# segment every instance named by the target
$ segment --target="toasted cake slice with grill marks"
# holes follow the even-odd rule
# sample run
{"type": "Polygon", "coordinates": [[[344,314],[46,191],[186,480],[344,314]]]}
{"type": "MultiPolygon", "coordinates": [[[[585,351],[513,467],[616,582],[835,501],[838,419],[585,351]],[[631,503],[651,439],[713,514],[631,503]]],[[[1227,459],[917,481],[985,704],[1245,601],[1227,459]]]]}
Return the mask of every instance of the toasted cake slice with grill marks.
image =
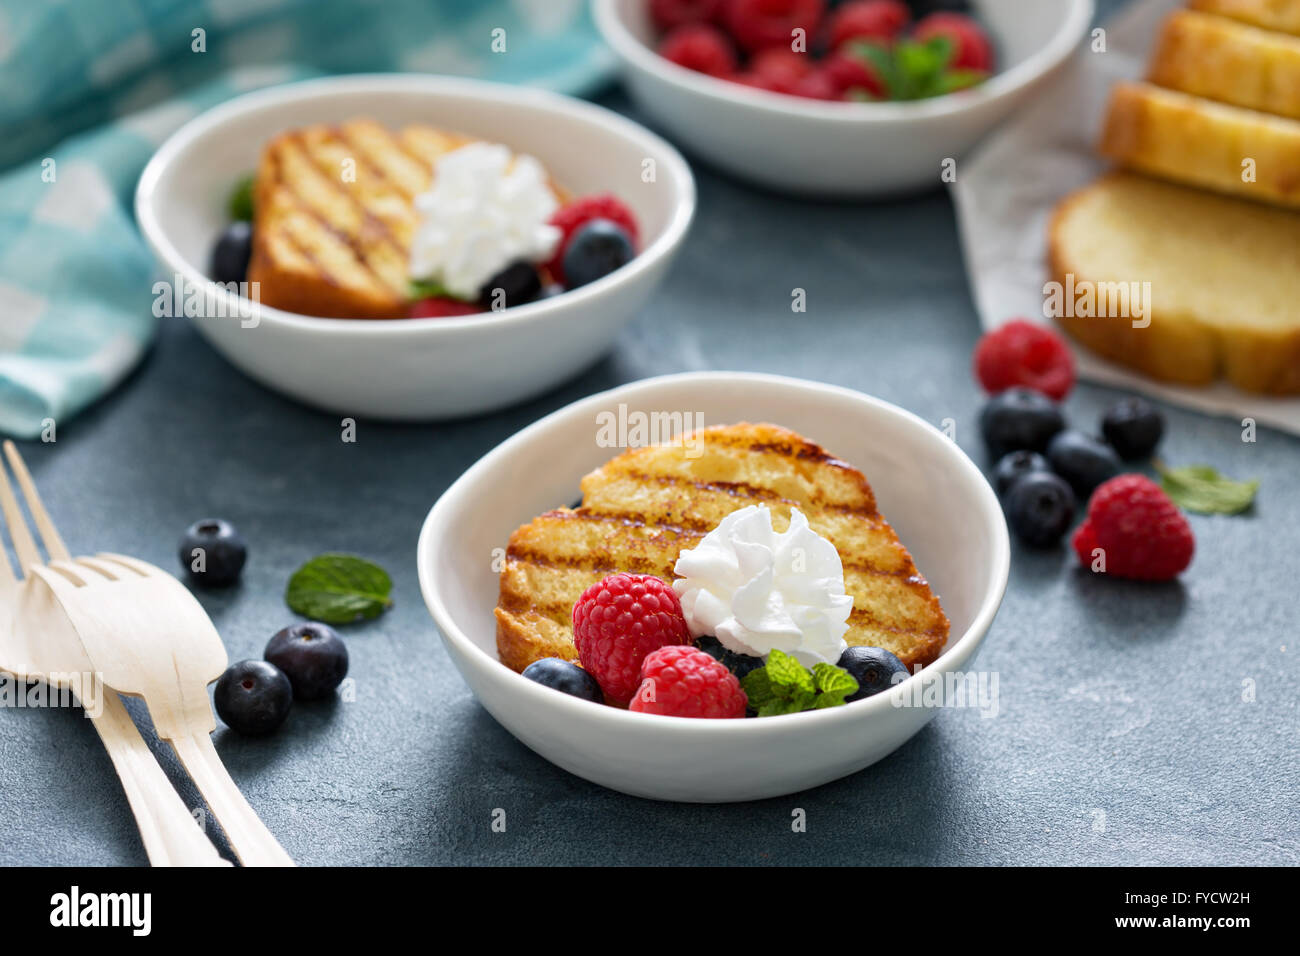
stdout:
{"type": "Polygon", "coordinates": [[[385,319],[407,317],[410,303],[409,248],[418,221],[413,198],[431,186],[435,162],[441,156],[474,141],[471,137],[422,125],[410,125],[395,133],[372,120],[358,119],[335,125],[317,125],[289,131],[270,141],[264,149],[255,181],[255,222],[248,280],[259,283],[260,302],[270,306],[312,316],[385,319]]]}
{"type": "Polygon", "coordinates": [[[616,571],[649,573],[671,582],[678,553],[693,547],[729,513],[752,504],[767,504],[778,532],[787,528],[791,506],[801,509],[813,529],[837,546],[844,568],[846,589],[854,598],[847,643],[887,648],[910,667],[934,662],[948,638],[948,622],[936,597],[876,505],[872,490],[861,473],[795,433],[771,424],[742,424],[701,429],[684,441],[630,450],[583,478],[581,507],[556,509],[517,529],[510,538],[496,612],[499,659],[517,671],[544,657],[576,658],[571,622],[572,607],[585,588],[616,571]]]}

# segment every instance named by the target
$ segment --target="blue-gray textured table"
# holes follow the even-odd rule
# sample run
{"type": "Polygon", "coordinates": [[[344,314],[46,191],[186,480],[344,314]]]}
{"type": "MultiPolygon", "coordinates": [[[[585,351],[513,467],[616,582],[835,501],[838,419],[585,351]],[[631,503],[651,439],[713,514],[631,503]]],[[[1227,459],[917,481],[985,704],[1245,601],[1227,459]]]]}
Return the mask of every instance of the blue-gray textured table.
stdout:
{"type": "MultiPolygon", "coordinates": [[[[296,708],[282,733],[252,741],[219,729],[216,744],[236,780],[291,854],[303,864],[937,863],[1300,863],[1296,616],[1300,529],[1300,440],[1266,429],[1245,445],[1237,423],[1169,409],[1168,460],[1213,463],[1232,474],[1263,479],[1258,508],[1242,518],[1193,517],[1198,557],[1180,582],[1155,586],[1091,579],[1065,550],[1037,554],[1016,548],[1008,595],[978,662],[1000,675],[1000,714],[989,719],[973,709],[946,710],[898,752],[866,771],[807,793],[747,805],[676,806],[627,797],[571,777],[520,745],[476,703],[444,653],[418,593],[414,557],[417,532],[431,502],[473,461],[526,423],[582,395],[639,377],[708,366],[779,372],[857,388],[909,408],[932,422],[954,418],[960,445],[983,463],[974,421],[981,398],[968,370],[978,328],[963,274],[949,199],[939,192],[908,201],[854,205],[810,204],[759,193],[699,167],[699,219],[668,282],[606,359],[563,388],[526,405],[470,421],[419,427],[362,422],[356,445],[340,442],[338,418],[305,409],[251,383],[212,352],[183,320],[167,321],[147,364],[107,402],[61,430],[57,443],[24,448],[47,500],[74,551],[121,550],[170,567],[180,531],[210,513],[234,520],[250,539],[252,557],[240,587],[201,595],[235,659],[258,656],[270,634],[293,618],[281,600],[285,579],[297,563],[325,549],[370,554],[394,573],[397,606],[381,620],[347,630],[357,700],[296,708]],[[808,313],[792,315],[788,297],[795,285],[808,291],[808,313]],[[806,810],[807,833],[791,832],[791,811],[806,810]],[[506,833],[492,832],[493,809],[507,810],[506,833]]],[[[0,709],[0,863],[142,864],[146,860],[122,793],[93,730],[77,711],[0,709]]],[[[1067,405],[1075,421],[1091,425],[1117,393],[1083,385],[1067,405]]],[[[159,751],[190,806],[199,801],[169,755],[159,751]]]]}

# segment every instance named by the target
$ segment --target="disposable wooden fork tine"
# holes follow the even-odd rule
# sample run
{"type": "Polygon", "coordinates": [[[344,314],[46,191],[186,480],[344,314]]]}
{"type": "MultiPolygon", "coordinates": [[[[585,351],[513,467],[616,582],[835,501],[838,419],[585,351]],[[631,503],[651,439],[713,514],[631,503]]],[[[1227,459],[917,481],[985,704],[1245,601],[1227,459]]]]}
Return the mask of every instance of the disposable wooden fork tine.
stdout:
{"type": "Polygon", "coordinates": [[[229,659],[212,622],[192,594],[170,574],[137,559],[115,554],[71,558],[37,495],[31,477],[12,443],[3,446],[52,560],[43,565],[7,481],[0,485],[0,510],[20,529],[14,541],[25,575],[43,582],[78,638],[81,651],[111,689],[144,698],[159,737],[169,742],[203,795],[239,859],[247,865],[292,866],[292,861],[240,792],[222,764],[210,737],[216,725],[206,687],[224,671],[229,659]]]}
{"type": "MultiPolygon", "coordinates": [[[[11,567],[0,540],[0,666],[26,678],[89,672],[93,668],[72,624],[37,581],[42,570],[39,552],[4,469],[0,463],[0,509],[21,568],[21,580],[11,567]]],[[[87,712],[112,761],[138,825],[149,859],[155,865],[227,866],[189,812],[156,761],[115,691],[100,687],[100,713],[87,712]]],[[[4,451],[51,561],[62,563],[70,557],[40,499],[30,475],[12,442],[5,442],[4,451]]]]}
{"type": "Polygon", "coordinates": [[[34,519],[50,560],[69,560],[71,556],[48,514],[38,493],[30,473],[12,441],[6,441],[4,445],[5,454],[34,519]]]}

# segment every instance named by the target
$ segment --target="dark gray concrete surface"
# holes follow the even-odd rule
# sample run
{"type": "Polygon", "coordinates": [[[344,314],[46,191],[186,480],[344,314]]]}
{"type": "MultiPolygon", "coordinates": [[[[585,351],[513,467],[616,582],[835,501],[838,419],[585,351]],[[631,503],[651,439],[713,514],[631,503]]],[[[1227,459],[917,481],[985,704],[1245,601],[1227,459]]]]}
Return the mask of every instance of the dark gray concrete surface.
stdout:
{"type": "MultiPolygon", "coordinates": [[[[300,562],[325,549],[363,552],[392,571],[397,606],[379,621],[347,629],[357,700],[297,707],[277,737],[251,741],[219,729],[216,743],[236,782],[301,864],[1294,864],[1300,861],[1297,574],[1300,570],[1300,440],[1266,429],[1245,445],[1239,424],[1169,408],[1165,458],[1263,480],[1257,508],[1243,517],[1195,517],[1197,560],[1177,584],[1145,585],[1089,578],[1066,551],[1015,551],[1008,595],[977,662],[1000,676],[1000,714],[949,709],[891,757],[857,775],[802,794],[747,805],[679,806],[629,798],[568,775],[519,744],[476,703],[444,652],[418,592],[414,559],[418,529],[431,503],[474,460],[521,427],[577,397],[639,377],[714,366],[776,372],[857,388],[904,406],[932,422],[955,418],[959,443],[982,464],[975,420],[981,398],[968,369],[978,327],[962,270],[950,203],[943,193],[881,204],[810,204],[756,192],[699,166],[700,215],[673,274],[608,357],[574,381],[531,403],[476,420],[420,427],[361,422],[356,445],[340,443],[338,417],[310,411],[253,384],[215,354],[183,320],[168,320],[147,363],[103,405],[61,429],[57,443],[24,448],[49,505],[74,552],[117,549],[171,568],[180,531],[199,516],[224,515],[245,531],[253,553],[242,584],[230,592],[201,594],[234,659],[259,656],[268,636],[294,618],[281,599],[287,577],[300,562]],[[808,313],[790,313],[790,288],[808,289],[808,313]],[[791,832],[792,809],[807,811],[807,833],[791,832]],[[507,810],[506,833],[491,830],[493,808],[507,810]]],[[[0,709],[0,864],[143,864],[146,860],[120,787],[92,728],[77,711],[0,709]]],[[[1117,392],[1083,385],[1067,402],[1073,420],[1091,428],[1117,392]]],[[[159,752],[190,806],[198,799],[165,751],[159,752]]]]}

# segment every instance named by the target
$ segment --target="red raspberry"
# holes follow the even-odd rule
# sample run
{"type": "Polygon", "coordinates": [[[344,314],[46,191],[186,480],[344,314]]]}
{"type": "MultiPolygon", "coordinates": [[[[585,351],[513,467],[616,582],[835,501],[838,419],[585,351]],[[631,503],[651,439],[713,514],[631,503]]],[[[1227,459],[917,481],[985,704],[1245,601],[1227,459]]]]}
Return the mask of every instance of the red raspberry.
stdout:
{"type": "Polygon", "coordinates": [[[838,8],[831,16],[829,29],[830,49],[837,50],[849,41],[860,40],[876,41],[888,44],[895,40],[910,20],[910,9],[900,0],[855,0],[838,8]]]}
{"type": "Polygon", "coordinates": [[[612,194],[597,194],[573,200],[556,211],[550,219],[550,224],[559,228],[562,234],[553,256],[546,266],[554,280],[562,284],[567,284],[562,269],[563,255],[568,242],[574,233],[592,219],[605,219],[613,222],[626,231],[634,249],[638,246],[639,231],[636,218],[629,208],[612,194]]]}
{"type": "Polygon", "coordinates": [[[664,646],[686,644],[691,640],[678,597],[669,584],[653,575],[616,573],[587,589],[575,604],[572,615],[575,643],[582,666],[595,677],[608,698],[619,705],[625,705],[637,690],[643,661],[648,654],[664,646]]]}
{"type": "Polygon", "coordinates": [[[962,14],[949,12],[937,12],[926,17],[920,21],[913,32],[913,37],[918,40],[926,40],[936,36],[945,36],[952,42],[954,50],[949,68],[992,72],[994,65],[993,48],[988,36],[974,20],[962,14]]]}
{"type": "Polygon", "coordinates": [[[813,72],[813,63],[808,54],[795,52],[787,48],[774,47],[759,52],[750,59],[748,73],[768,80],[782,87],[793,86],[813,72]]]}
{"type": "Polygon", "coordinates": [[[1103,549],[1105,564],[1104,573],[1118,577],[1155,581],[1172,579],[1191,564],[1196,541],[1189,523],[1160,487],[1143,474],[1124,474],[1108,480],[1096,488],[1089,502],[1087,517],[1074,533],[1071,543],[1083,565],[1091,569],[1094,562],[1094,549],[1103,549]]]}
{"type": "Polygon", "coordinates": [[[661,32],[667,32],[684,25],[696,23],[706,23],[716,19],[722,5],[722,0],[650,0],[649,11],[653,22],[661,32]]]}
{"type": "Polygon", "coordinates": [[[860,58],[844,53],[833,53],[824,60],[821,68],[822,72],[835,88],[839,98],[845,98],[852,90],[861,90],[875,98],[885,98],[887,94],[884,82],[874,67],[860,58]]]}
{"type": "Polygon", "coordinates": [[[710,655],[690,645],[664,647],[646,656],[642,669],[642,681],[628,708],[633,711],[679,717],[712,718],[744,718],[748,701],[738,679],[720,662],[710,655]]]}
{"type": "Polygon", "coordinates": [[[717,77],[725,77],[735,72],[737,65],[736,55],[730,41],[718,28],[704,24],[694,24],[680,27],[668,34],[661,42],[658,49],[660,55],[682,67],[717,77]]]}
{"type": "Polygon", "coordinates": [[[481,307],[474,303],[465,302],[447,297],[428,297],[415,302],[411,307],[409,315],[413,318],[462,316],[476,314],[482,311],[481,307]]]}
{"type": "Polygon", "coordinates": [[[1074,360],[1068,345],[1062,337],[1047,327],[1022,319],[1013,319],[980,338],[974,353],[974,370],[976,377],[985,390],[993,395],[1016,385],[1029,387],[1059,401],[1071,390],[1075,380],[1074,360]]]}
{"type": "Polygon", "coordinates": [[[833,101],[842,99],[842,95],[835,83],[822,69],[818,69],[796,82],[793,91],[794,95],[812,99],[833,101]]]}
{"type": "Polygon", "coordinates": [[[825,0],[725,0],[721,18],[736,42],[742,49],[752,53],[770,47],[784,47],[792,50],[795,29],[802,29],[805,42],[810,43],[823,19],[825,0]]]}

